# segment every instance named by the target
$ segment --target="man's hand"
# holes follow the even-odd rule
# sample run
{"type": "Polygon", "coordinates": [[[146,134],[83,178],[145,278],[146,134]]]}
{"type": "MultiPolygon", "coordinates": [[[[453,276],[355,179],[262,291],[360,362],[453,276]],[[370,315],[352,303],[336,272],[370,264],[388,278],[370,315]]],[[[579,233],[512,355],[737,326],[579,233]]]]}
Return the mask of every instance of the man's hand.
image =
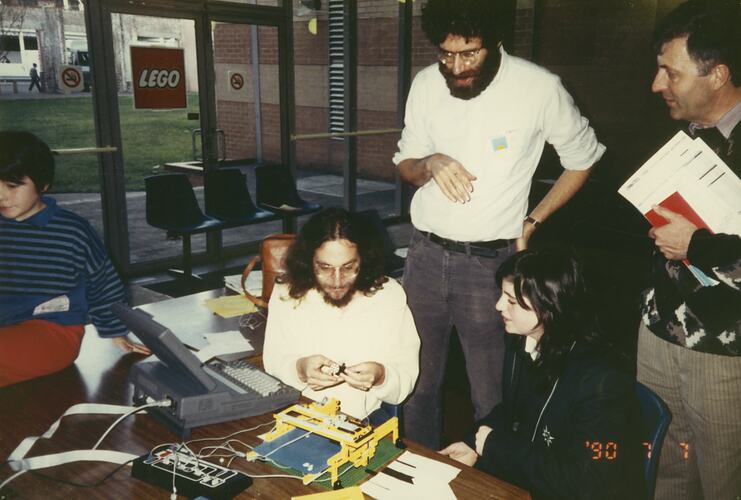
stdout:
{"type": "Polygon", "coordinates": [[[487,439],[489,435],[492,431],[491,427],[485,425],[481,425],[476,434],[475,444],[476,448],[476,453],[479,455],[483,455],[483,450],[487,439]]]}
{"type": "Polygon", "coordinates": [[[145,355],[150,355],[151,351],[145,345],[135,342],[130,341],[126,335],[121,337],[116,337],[111,339],[118,348],[126,352],[132,352],[145,355]]]}
{"type": "Polygon", "coordinates": [[[328,374],[321,370],[324,367],[330,367],[337,364],[328,358],[322,355],[313,355],[298,359],[296,363],[296,368],[299,379],[306,384],[312,389],[318,391],[341,383],[344,380],[338,376],[328,374]]]}
{"type": "Polygon", "coordinates": [[[524,250],[528,248],[529,240],[535,230],[535,226],[531,223],[525,222],[523,225],[523,232],[521,237],[516,239],[516,251],[520,251],[524,250]]]}
{"type": "Polygon", "coordinates": [[[385,367],[379,363],[370,361],[357,364],[346,368],[344,373],[339,375],[350,386],[360,390],[367,391],[373,386],[382,384],[385,379],[385,367]]]}
{"type": "Polygon", "coordinates": [[[476,452],[463,442],[456,442],[441,450],[439,453],[469,466],[473,466],[479,457],[476,452]]]}
{"type": "Polygon", "coordinates": [[[688,249],[692,235],[698,228],[683,216],[679,214],[660,206],[656,206],[652,208],[656,213],[668,221],[666,225],[656,228],[652,228],[649,232],[649,236],[654,239],[657,247],[666,258],[670,260],[681,260],[686,258],[688,249]]]}
{"type": "Polygon", "coordinates": [[[465,169],[461,163],[446,155],[437,153],[427,157],[425,165],[430,174],[435,182],[448,199],[454,202],[465,203],[471,200],[470,193],[474,191],[472,181],[476,180],[476,177],[465,169]]]}

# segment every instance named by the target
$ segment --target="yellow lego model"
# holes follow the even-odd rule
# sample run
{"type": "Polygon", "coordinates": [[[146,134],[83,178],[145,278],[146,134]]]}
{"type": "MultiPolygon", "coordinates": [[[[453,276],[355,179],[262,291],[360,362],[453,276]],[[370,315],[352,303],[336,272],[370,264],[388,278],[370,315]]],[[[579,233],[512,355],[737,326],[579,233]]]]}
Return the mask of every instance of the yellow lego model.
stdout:
{"type": "MultiPolygon", "coordinates": [[[[316,474],[305,474],[302,479],[304,484],[309,484],[326,472],[330,473],[331,483],[335,489],[340,488],[339,470],[342,465],[350,463],[355,467],[365,467],[375,454],[377,446],[381,439],[389,435],[396,446],[400,448],[405,447],[399,438],[398,417],[392,417],[381,425],[375,428],[356,419],[340,413],[340,402],[333,398],[319,403],[315,402],[307,405],[296,404],[274,415],[276,428],[261,436],[264,442],[270,442],[295,429],[302,429],[338,443],[341,447],[340,451],[327,460],[327,468],[316,474]]],[[[249,461],[258,458],[258,454],[252,450],[246,457],[249,461]]]]}

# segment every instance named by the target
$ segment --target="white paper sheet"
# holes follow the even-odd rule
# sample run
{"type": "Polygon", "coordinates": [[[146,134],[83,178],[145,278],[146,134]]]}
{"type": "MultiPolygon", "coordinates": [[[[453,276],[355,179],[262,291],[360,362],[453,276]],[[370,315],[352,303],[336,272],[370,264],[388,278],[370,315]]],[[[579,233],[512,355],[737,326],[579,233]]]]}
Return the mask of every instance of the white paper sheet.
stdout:
{"type": "Polygon", "coordinates": [[[658,151],[619,189],[619,193],[629,201],[644,215],[675,192],[679,193],[711,230],[716,233],[741,234],[741,181],[721,158],[716,155],[701,139],[692,139],[681,130],[658,151]]]}
{"type": "Polygon", "coordinates": [[[215,357],[237,353],[242,353],[248,351],[253,351],[254,349],[250,342],[238,331],[229,331],[225,332],[207,333],[203,335],[209,344],[195,353],[198,359],[203,363],[215,357]]]}
{"type": "Polygon", "coordinates": [[[460,469],[441,462],[407,451],[362,485],[361,488],[364,493],[379,500],[421,498],[439,500],[452,500],[456,498],[449,484],[459,473],[460,469]],[[393,472],[403,475],[394,478],[393,472]],[[383,472],[391,468],[391,474],[383,472]]]}

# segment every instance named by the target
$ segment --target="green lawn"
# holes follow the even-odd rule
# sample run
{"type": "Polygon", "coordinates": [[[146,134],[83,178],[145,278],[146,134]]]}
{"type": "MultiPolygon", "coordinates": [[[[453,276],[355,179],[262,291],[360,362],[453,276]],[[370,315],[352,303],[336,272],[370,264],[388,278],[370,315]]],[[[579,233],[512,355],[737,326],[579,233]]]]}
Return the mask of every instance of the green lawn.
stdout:
{"type": "MultiPolygon", "coordinates": [[[[200,127],[199,121],[187,121],[187,112],[199,112],[197,93],[188,96],[188,110],[134,110],[132,96],[119,96],[119,105],[123,146],[124,172],[127,190],[144,190],[143,178],[151,174],[154,166],[167,162],[191,160],[191,129],[200,127]]],[[[40,137],[53,149],[88,147],[95,146],[92,101],[91,96],[79,97],[63,97],[46,99],[0,100],[0,130],[19,129],[31,131],[40,137]]],[[[72,156],[57,156],[56,177],[52,192],[96,192],[100,190],[100,182],[97,155],[76,155],[72,156]]]]}

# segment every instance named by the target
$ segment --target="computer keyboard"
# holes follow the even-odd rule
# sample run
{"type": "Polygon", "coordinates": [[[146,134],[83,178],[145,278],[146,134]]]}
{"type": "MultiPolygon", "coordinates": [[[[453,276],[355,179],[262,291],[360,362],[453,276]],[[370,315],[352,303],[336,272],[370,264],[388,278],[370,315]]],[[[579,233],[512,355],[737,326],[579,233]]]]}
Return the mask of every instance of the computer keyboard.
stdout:
{"type": "MultiPolygon", "coordinates": [[[[288,387],[280,381],[251,364],[243,360],[238,360],[227,362],[223,362],[219,360],[213,360],[204,366],[204,370],[212,376],[240,394],[246,394],[251,392],[256,393],[263,397],[279,392],[288,387]]],[[[295,390],[290,388],[291,391],[295,390]]]]}

